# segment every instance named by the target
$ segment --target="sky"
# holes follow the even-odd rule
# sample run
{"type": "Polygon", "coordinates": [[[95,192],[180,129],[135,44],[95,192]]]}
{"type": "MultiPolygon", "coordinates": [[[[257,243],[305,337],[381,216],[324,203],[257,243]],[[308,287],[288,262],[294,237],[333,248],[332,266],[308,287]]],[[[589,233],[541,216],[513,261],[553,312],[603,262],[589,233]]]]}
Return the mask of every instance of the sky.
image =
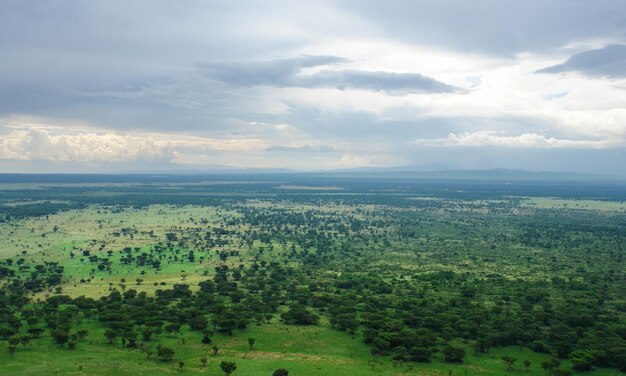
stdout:
{"type": "Polygon", "coordinates": [[[386,167],[432,170],[502,168],[626,175],[626,3],[622,0],[476,0],[472,1],[378,0],[295,1],[125,0],[0,0],[0,172],[202,171],[219,168],[317,170],[386,167]]]}

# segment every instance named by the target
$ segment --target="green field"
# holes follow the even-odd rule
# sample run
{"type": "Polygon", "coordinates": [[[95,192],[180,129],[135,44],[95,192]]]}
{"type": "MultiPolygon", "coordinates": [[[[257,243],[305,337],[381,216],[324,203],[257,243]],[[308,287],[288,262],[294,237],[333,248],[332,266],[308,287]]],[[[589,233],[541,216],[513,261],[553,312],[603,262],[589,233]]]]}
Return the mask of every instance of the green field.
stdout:
{"type": "Polygon", "coordinates": [[[263,184],[253,182],[144,185],[136,184],[41,186],[23,191],[9,185],[0,204],[4,215],[0,224],[1,343],[0,373],[10,375],[111,375],[222,374],[219,363],[232,360],[238,366],[233,375],[269,375],[280,367],[295,375],[547,375],[541,363],[560,357],[560,370],[569,371],[588,363],[588,371],[573,370],[573,374],[618,375],[626,349],[625,203],[591,198],[570,199],[491,192],[478,194],[470,189],[454,191],[454,196],[376,186],[363,191],[344,182],[263,184]],[[449,347],[466,350],[460,363],[445,358],[449,347]],[[160,360],[155,350],[158,345],[174,349],[172,360],[160,360]],[[517,358],[510,370],[501,359],[506,356],[517,358]],[[429,362],[417,361],[419,352],[426,352],[429,362]],[[56,341],[64,332],[69,339],[56,341]],[[42,334],[30,335],[35,327],[42,334]],[[201,342],[208,335],[211,345],[201,342]],[[29,337],[23,346],[18,340],[29,337]]]}

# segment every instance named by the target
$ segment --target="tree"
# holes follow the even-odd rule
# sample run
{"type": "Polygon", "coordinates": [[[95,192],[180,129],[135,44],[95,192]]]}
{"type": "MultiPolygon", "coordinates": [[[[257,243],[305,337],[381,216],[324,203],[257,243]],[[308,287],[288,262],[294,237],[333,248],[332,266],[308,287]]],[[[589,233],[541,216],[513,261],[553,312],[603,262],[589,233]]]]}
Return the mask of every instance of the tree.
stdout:
{"type": "Polygon", "coordinates": [[[68,333],[64,331],[63,331],[56,330],[52,332],[52,335],[54,342],[62,347],[69,341],[70,337],[68,333]]]}
{"type": "Polygon", "coordinates": [[[45,329],[37,327],[32,327],[34,328],[28,328],[27,331],[30,334],[35,338],[39,338],[41,335],[45,330],[45,329]]]}
{"type": "Polygon", "coordinates": [[[431,361],[432,356],[432,352],[429,348],[421,347],[412,347],[409,352],[409,356],[410,360],[417,362],[428,363],[432,362],[431,361]]]}
{"type": "Polygon", "coordinates": [[[509,355],[506,355],[501,358],[505,364],[506,365],[506,369],[507,371],[511,371],[513,368],[514,363],[517,361],[517,358],[509,355]]]}
{"type": "Polygon", "coordinates": [[[138,334],[133,331],[128,331],[130,332],[125,332],[122,337],[123,341],[123,347],[125,347],[132,348],[136,346],[137,335],[138,334]]]}
{"type": "Polygon", "coordinates": [[[212,339],[209,335],[205,333],[202,338],[202,343],[205,344],[210,345],[212,343],[212,339]]]}
{"type": "Polygon", "coordinates": [[[14,345],[9,345],[8,347],[8,351],[11,357],[13,357],[15,352],[17,351],[17,347],[14,345]]]}
{"type": "Polygon", "coordinates": [[[226,375],[228,376],[234,372],[237,368],[235,362],[222,361],[220,364],[220,367],[225,374],[226,375]]]}
{"type": "Polygon", "coordinates": [[[172,348],[164,346],[159,345],[157,348],[157,356],[163,360],[164,361],[168,361],[172,360],[175,354],[175,352],[172,348]]]}
{"type": "Polygon", "coordinates": [[[78,330],[76,334],[79,341],[83,341],[88,335],[88,330],[84,329],[80,329],[82,330],[78,330]]]}
{"type": "Polygon", "coordinates": [[[528,371],[529,368],[531,364],[532,363],[528,360],[523,360],[523,366],[525,371],[528,371]]]}
{"type": "Polygon", "coordinates": [[[30,343],[31,339],[29,336],[23,336],[20,338],[20,342],[24,348],[25,347],[30,343]]]}
{"type": "Polygon", "coordinates": [[[142,337],[144,341],[149,341],[151,338],[153,334],[153,331],[149,328],[144,328],[141,332],[142,337]]]}
{"type": "Polygon", "coordinates": [[[154,352],[153,351],[152,346],[148,345],[146,345],[142,347],[143,351],[147,356],[148,359],[152,356],[154,352]]]}
{"type": "Polygon", "coordinates": [[[552,368],[548,373],[549,376],[572,376],[572,372],[569,370],[564,369],[560,368],[552,368]]]}
{"type": "Polygon", "coordinates": [[[106,329],[104,333],[104,335],[107,339],[109,343],[113,343],[113,341],[117,335],[117,332],[111,329],[106,329]]]}
{"type": "Polygon", "coordinates": [[[317,325],[319,321],[319,316],[312,312],[302,305],[296,304],[290,306],[288,311],[281,314],[281,318],[284,322],[288,324],[305,325],[317,325]]]}
{"type": "Polygon", "coordinates": [[[255,345],[255,339],[253,338],[248,338],[248,342],[250,350],[254,349],[253,348],[254,343],[255,345]]]}
{"type": "Polygon", "coordinates": [[[579,371],[587,371],[591,370],[594,363],[596,359],[596,354],[591,351],[583,350],[574,351],[570,354],[570,358],[572,362],[572,369],[579,371]]]}
{"type": "Polygon", "coordinates": [[[547,361],[545,361],[541,363],[541,367],[546,371],[548,372],[553,369],[558,367],[559,366],[561,362],[557,359],[554,358],[547,361]]]}
{"type": "Polygon", "coordinates": [[[280,369],[276,369],[273,373],[272,376],[288,376],[289,372],[288,370],[283,368],[278,368],[280,369]]]}
{"type": "Polygon", "coordinates": [[[182,369],[184,368],[185,363],[183,361],[179,361],[178,363],[179,369],[183,370],[182,369]]]}
{"type": "Polygon", "coordinates": [[[214,355],[215,357],[218,354],[219,348],[217,345],[214,345],[212,348],[214,355]]]}
{"type": "Polygon", "coordinates": [[[465,355],[465,349],[461,347],[456,346],[448,345],[442,351],[445,361],[449,363],[463,363],[465,355]]]}
{"type": "Polygon", "coordinates": [[[207,357],[202,357],[200,360],[200,361],[202,365],[202,367],[206,367],[206,365],[208,361],[207,357]]]}
{"type": "Polygon", "coordinates": [[[189,322],[190,327],[192,330],[196,330],[198,331],[206,329],[208,324],[208,320],[204,316],[200,315],[201,316],[196,316],[190,319],[189,322]]]}
{"type": "Polygon", "coordinates": [[[180,330],[181,326],[181,324],[180,323],[171,323],[165,326],[165,331],[169,333],[173,333],[175,337],[176,335],[180,330]]]}

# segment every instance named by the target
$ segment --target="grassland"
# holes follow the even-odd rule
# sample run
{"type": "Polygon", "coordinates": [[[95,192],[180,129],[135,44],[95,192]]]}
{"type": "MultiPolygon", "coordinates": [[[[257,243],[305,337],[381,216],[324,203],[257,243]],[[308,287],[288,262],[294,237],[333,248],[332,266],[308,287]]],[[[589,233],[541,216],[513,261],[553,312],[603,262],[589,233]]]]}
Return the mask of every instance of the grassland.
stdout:
{"type": "MultiPolygon", "coordinates": [[[[13,260],[5,264],[16,273],[18,282],[4,281],[2,287],[23,283],[35,266],[52,262],[64,267],[60,283],[24,292],[34,307],[60,295],[92,298],[94,302],[106,300],[110,293],[133,290],[154,298],[158,291],[184,284],[197,294],[200,282],[219,279],[219,268],[248,271],[262,263],[276,263],[266,274],[284,273],[275,311],[257,325],[252,319],[244,329],[233,330],[233,336],[217,329],[211,343],[220,347],[217,355],[201,341],[203,334],[184,323],[179,334],[162,333],[143,344],[171,346],[175,351],[175,360],[168,362],[147,356],[138,348],[123,347],[118,339],[111,345],[104,336],[107,326],[88,314],[76,318],[73,330],[86,329],[89,335],[74,349],[57,345],[46,334],[14,352],[0,351],[0,373],[10,375],[122,375],[221,374],[219,363],[224,360],[237,362],[236,375],[270,375],[276,368],[287,368],[291,375],[546,375],[540,364],[556,356],[556,349],[538,353],[529,349],[532,341],[488,346],[480,351],[474,350],[481,335],[441,330],[430,364],[396,359],[395,348],[377,353],[366,340],[368,306],[377,300],[410,298],[425,305],[435,304],[441,315],[459,314],[464,309],[517,321],[528,308],[532,313],[546,310],[567,312],[570,303],[584,308],[593,306],[600,285],[605,296],[601,312],[620,326],[626,309],[623,286],[625,203],[613,200],[512,196],[507,192],[479,197],[469,189],[466,197],[435,196],[430,192],[407,192],[401,187],[374,187],[363,193],[345,184],[268,183],[219,181],[178,184],[146,185],[132,183],[53,186],[34,184],[20,197],[15,185],[7,186],[7,197],[0,206],[14,211],[26,206],[75,205],[43,215],[7,216],[0,226],[0,260],[13,260]],[[280,318],[298,300],[321,316],[318,326],[290,325],[280,318]],[[332,305],[315,303],[315,299],[343,299],[359,323],[352,332],[337,324],[332,305]],[[440,350],[450,343],[467,350],[463,364],[446,363],[440,350]],[[526,291],[540,289],[544,300],[526,306],[526,291]],[[159,268],[135,262],[141,254],[158,256],[159,268]],[[518,358],[513,370],[505,370],[504,354],[518,358]],[[528,370],[522,369],[522,359],[531,362],[528,370]],[[254,349],[249,349],[248,338],[255,338],[254,349]],[[209,362],[205,368],[199,360],[206,356],[209,362]],[[121,261],[131,255],[131,262],[121,261]]],[[[259,295],[251,285],[257,278],[228,276],[248,298],[259,295]]],[[[594,366],[586,375],[618,375],[616,368],[594,366]]],[[[408,313],[390,302],[389,321],[408,313]]],[[[226,304],[237,303],[232,295],[217,293],[226,304]]],[[[564,356],[560,367],[570,369],[573,363],[564,356]]],[[[555,331],[548,322],[541,330],[555,331]]],[[[210,321],[217,312],[205,313],[210,321]]]]}

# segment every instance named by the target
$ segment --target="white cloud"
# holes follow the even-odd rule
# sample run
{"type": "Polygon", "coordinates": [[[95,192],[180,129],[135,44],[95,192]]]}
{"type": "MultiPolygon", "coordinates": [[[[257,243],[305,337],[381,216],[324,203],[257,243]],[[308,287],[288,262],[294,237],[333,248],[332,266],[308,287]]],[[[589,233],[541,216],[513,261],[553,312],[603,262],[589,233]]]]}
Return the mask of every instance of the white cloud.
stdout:
{"type": "Polygon", "coordinates": [[[406,163],[404,160],[393,155],[385,154],[375,154],[353,153],[343,153],[340,160],[335,167],[344,167],[348,168],[361,167],[385,167],[402,165],[406,163]]]}
{"type": "Polygon", "coordinates": [[[82,133],[71,135],[51,135],[47,130],[35,129],[28,130],[15,130],[0,139],[0,159],[35,160],[44,160],[65,162],[69,161],[92,162],[90,161],[117,162],[144,160],[148,161],[169,160],[177,157],[171,142],[164,140],[158,140],[148,137],[142,137],[109,133],[100,134],[94,133],[82,133]]]}
{"type": "Polygon", "coordinates": [[[623,146],[624,142],[617,139],[599,140],[579,140],[559,139],[552,137],[547,137],[534,133],[528,133],[515,136],[505,136],[498,133],[500,132],[484,131],[479,132],[456,134],[450,133],[446,138],[432,139],[420,139],[413,141],[417,144],[422,146],[475,147],[491,146],[515,148],[572,148],[599,149],[623,146]]]}

